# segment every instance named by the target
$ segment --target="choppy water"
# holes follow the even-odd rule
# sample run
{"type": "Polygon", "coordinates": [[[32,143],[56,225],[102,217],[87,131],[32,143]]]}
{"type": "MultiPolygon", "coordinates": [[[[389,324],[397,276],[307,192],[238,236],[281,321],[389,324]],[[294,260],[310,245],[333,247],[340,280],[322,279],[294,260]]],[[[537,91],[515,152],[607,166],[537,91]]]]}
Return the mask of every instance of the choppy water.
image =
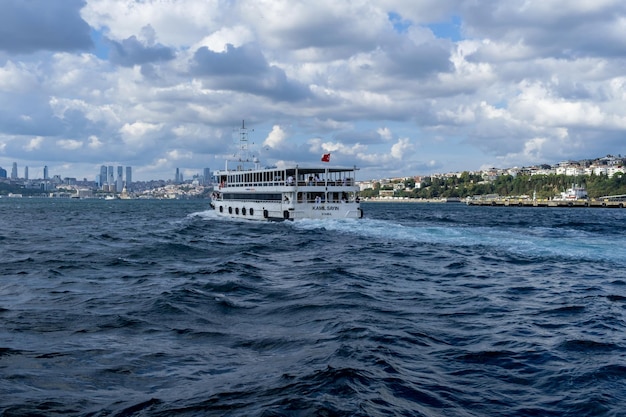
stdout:
{"type": "Polygon", "coordinates": [[[366,218],[361,221],[304,221],[262,224],[217,219],[205,201],[81,201],[0,199],[0,414],[6,416],[205,416],[626,416],[626,210],[467,207],[459,204],[364,204],[366,218]]]}

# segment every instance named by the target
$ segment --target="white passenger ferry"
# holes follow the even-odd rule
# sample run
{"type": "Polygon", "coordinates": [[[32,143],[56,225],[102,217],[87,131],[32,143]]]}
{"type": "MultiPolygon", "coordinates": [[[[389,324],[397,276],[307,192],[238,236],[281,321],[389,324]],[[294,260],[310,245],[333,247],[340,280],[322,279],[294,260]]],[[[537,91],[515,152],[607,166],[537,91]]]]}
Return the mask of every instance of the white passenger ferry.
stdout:
{"type": "Polygon", "coordinates": [[[250,161],[240,156],[247,151],[247,130],[243,124],[239,130],[240,158],[235,163],[235,169],[230,169],[226,160],[225,170],[219,170],[214,173],[219,185],[212,195],[211,205],[219,216],[255,220],[335,219],[362,218],[363,214],[358,194],[359,189],[355,181],[356,167],[350,168],[327,167],[323,165],[316,167],[301,167],[297,165],[284,168],[271,167],[261,168],[257,159],[250,161]],[[252,168],[246,168],[246,163],[252,163],[252,168]]]}
{"type": "Polygon", "coordinates": [[[572,184],[572,187],[568,189],[564,192],[560,193],[560,195],[554,198],[554,200],[561,201],[570,201],[583,200],[588,199],[588,194],[586,190],[583,186],[579,186],[578,184],[572,184]]]}

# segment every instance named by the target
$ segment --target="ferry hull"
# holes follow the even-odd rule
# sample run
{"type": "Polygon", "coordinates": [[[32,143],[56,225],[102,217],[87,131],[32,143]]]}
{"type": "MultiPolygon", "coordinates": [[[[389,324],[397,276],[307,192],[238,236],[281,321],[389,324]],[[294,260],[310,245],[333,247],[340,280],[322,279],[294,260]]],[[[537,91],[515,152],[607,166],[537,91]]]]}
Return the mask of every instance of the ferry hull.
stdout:
{"type": "Polygon", "coordinates": [[[307,219],[357,219],[363,217],[363,213],[359,203],[336,203],[292,204],[243,202],[215,201],[211,204],[218,216],[222,217],[262,221],[277,221],[307,219]]]}

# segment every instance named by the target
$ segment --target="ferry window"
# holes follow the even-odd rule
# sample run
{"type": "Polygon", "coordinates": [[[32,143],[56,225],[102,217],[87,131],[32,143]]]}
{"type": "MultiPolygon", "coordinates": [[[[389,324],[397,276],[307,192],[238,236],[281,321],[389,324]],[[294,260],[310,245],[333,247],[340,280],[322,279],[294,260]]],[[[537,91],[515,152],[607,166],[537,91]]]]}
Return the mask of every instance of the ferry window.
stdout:
{"type": "Polygon", "coordinates": [[[282,197],[281,193],[266,193],[268,194],[255,193],[251,194],[247,193],[224,193],[222,196],[223,200],[227,201],[231,200],[235,200],[260,201],[281,201],[282,197]]]}

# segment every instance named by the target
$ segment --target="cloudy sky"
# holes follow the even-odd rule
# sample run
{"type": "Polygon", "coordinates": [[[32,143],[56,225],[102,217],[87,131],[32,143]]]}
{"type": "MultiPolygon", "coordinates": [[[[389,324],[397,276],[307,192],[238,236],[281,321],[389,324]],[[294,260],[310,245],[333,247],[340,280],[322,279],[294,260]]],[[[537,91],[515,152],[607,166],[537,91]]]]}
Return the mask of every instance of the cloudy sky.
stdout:
{"type": "Polygon", "coordinates": [[[177,166],[189,177],[207,167],[220,169],[236,150],[232,132],[244,120],[251,129],[251,150],[266,164],[318,164],[323,153],[331,153],[331,165],[360,167],[360,179],[416,175],[494,167],[522,166],[626,153],[626,3],[622,0],[370,0],[62,0],[0,0],[0,166],[8,170],[17,161],[20,177],[26,165],[31,178],[42,177],[43,165],[49,166],[50,174],[95,179],[101,164],[133,166],[135,180],[172,179],[177,166]]]}

